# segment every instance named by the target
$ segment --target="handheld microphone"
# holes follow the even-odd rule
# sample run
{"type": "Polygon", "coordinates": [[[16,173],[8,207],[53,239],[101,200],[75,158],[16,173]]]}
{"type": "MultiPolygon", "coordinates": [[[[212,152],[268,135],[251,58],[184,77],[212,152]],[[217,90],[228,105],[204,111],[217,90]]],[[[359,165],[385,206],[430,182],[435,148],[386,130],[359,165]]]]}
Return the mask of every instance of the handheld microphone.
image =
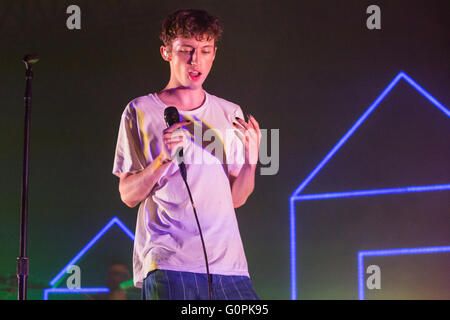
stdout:
{"type": "MultiPolygon", "coordinates": [[[[164,111],[164,116],[167,127],[169,127],[176,123],[180,122],[180,116],[178,111],[176,107],[172,106],[168,106],[164,111]]],[[[177,153],[177,160],[180,170],[180,172],[184,180],[186,181],[187,177],[186,168],[184,161],[183,154],[183,150],[180,146],[179,150],[180,149],[177,153]]]]}

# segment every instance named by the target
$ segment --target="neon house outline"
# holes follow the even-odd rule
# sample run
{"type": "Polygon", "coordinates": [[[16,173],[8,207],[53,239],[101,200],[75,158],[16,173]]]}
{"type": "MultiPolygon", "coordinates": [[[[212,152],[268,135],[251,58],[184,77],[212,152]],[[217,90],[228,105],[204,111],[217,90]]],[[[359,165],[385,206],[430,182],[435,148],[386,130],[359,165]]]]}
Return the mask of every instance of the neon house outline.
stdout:
{"type": "Polygon", "coordinates": [[[443,253],[450,252],[450,246],[440,246],[436,247],[409,248],[392,249],[382,250],[378,250],[358,251],[358,297],[360,301],[365,299],[364,262],[364,258],[367,257],[392,256],[405,255],[418,254],[422,254],[443,253]]]}
{"type": "Polygon", "coordinates": [[[48,301],[48,294],[54,294],[69,293],[73,294],[88,293],[105,293],[109,292],[109,289],[105,287],[96,287],[74,288],[58,288],[56,287],[61,279],[66,275],[67,270],[84,256],[92,247],[99,240],[115,225],[117,225],[134,243],[135,236],[123,222],[117,217],[113,217],[82,249],[65,265],[49,283],[51,287],[43,290],[43,299],[48,301]]]}
{"type": "Polygon", "coordinates": [[[390,194],[417,192],[428,192],[435,191],[450,190],[450,184],[431,185],[421,186],[410,186],[395,188],[364,190],[358,190],[341,192],[314,194],[301,194],[304,189],[334,156],[360,126],[371,114],[397,84],[403,79],[417,91],[448,117],[450,117],[450,111],[429,93],[403,71],[401,71],[395,77],[360,117],[334,146],[296,189],[289,198],[290,255],[291,291],[291,300],[297,300],[297,260],[296,237],[296,219],[295,202],[300,201],[317,200],[337,198],[350,197],[372,196],[390,194]]]}

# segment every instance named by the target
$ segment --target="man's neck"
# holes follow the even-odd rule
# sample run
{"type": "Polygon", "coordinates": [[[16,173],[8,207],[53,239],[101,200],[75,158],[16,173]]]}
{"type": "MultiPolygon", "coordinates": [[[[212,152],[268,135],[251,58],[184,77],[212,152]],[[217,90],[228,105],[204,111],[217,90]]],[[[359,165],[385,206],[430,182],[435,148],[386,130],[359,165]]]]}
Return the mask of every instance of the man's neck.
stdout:
{"type": "Polygon", "coordinates": [[[206,94],[202,87],[194,90],[189,88],[183,87],[178,87],[174,88],[166,87],[162,91],[158,93],[158,96],[164,104],[177,107],[180,110],[184,111],[188,111],[193,110],[200,107],[204,103],[206,94]]]}

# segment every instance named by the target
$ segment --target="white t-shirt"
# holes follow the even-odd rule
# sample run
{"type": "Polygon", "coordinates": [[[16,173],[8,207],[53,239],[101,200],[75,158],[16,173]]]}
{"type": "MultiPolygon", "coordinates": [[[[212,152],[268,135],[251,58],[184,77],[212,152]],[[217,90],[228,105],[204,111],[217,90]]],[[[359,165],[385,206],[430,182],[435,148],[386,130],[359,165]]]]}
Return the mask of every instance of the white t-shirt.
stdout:
{"type": "MultiPolygon", "coordinates": [[[[183,151],[187,170],[187,179],[192,195],[203,234],[209,263],[210,273],[226,275],[245,275],[249,277],[247,264],[233,205],[229,175],[237,176],[242,166],[243,156],[243,143],[234,133],[235,129],[232,125],[235,116],[244,119],[241,108],[237,105],[205,92],[205,101],[200,107],[190,111],[179,111],[182,120],[192,120],[191,124],[185,127],[192,135],[183,151]]],[[[139,287],[149,271],[160,269],[202,273],[206,273],[203,250],[193,210],[186,187],[180,174],[178,164],[174,161],[166,169],[150,194],[139,206],[135,238],[133,260],[134,284],[139,287]]],[[[162,132],[166,127],[164,116],[165,105],[155,93],[132,100],[126,107],[121,119],[114,162],[113,172],[116,176],[125,172],[137,172],[142,170],[158,156],[162,148],[162,132]]]]}

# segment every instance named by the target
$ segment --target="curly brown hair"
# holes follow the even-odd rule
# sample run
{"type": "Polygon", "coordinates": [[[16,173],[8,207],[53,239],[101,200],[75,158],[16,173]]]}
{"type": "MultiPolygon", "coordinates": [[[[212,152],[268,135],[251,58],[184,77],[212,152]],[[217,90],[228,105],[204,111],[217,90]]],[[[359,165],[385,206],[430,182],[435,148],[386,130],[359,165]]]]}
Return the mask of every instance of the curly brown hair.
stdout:
{"type": "Polygon", "coordinates": [[[211,15],[204,10],[192,9],[185,9],[183,10],[179,10],[171,14],[164,20],[159,37],[165,46],[171,47],[172,41],[178,37],[182,37],[189,38],[194,37],[199,41],[203,40],[204,35],[207,41],[214,39],[215,45],[216,46],[222,35],[223,29],[219,22],[217,17],[211,15]]]}

